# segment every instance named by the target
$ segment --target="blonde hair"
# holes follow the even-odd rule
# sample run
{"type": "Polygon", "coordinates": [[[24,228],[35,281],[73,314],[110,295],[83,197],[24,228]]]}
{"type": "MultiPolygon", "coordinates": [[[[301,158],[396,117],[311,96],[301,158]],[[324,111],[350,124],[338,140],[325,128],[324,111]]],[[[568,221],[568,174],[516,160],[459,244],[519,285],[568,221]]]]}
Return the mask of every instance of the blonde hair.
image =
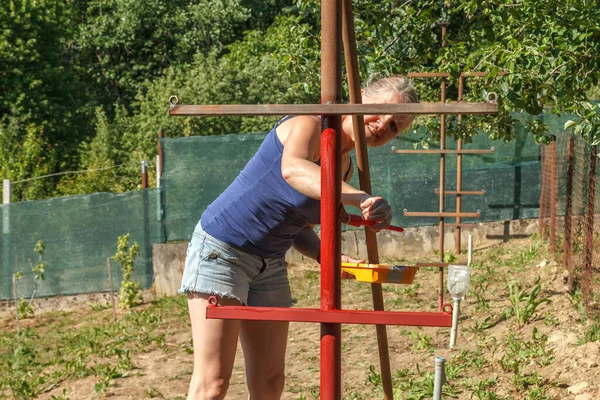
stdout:
{"type": "Polygon", "coordinates": [[[392,91],[394,91],[401,94],[405,103],[418,103],[418,96],[411,80],[401,75],[396,75],[389,77],[381,78],[376,76],[369,79],[364,90],[365,95],[385,95],[392,91]]]}
{"type": "MultiPolygon", "coordinates": [[[[381,95],[387,95],[393,92],[397,92],[402,96],[404,103],[417,103],[419,102],[416,90],[411,80],[401,75],[396,75],[382,78],[379,76],[374,76],[369,79],[364,90],[364,96],[381,95]]],[[[415,115],[402,115],[402,120],[409,126],[411,125],[415,115]]]]}

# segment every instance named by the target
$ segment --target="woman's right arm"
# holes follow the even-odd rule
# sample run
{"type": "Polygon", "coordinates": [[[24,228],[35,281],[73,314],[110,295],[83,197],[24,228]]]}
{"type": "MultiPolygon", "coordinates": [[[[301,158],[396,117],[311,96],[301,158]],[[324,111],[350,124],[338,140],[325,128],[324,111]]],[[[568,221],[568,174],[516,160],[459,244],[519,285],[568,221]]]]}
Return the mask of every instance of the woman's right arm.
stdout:
{"type": "MultiPolygon", "coordinates": [[[[290,186],[307,196],[318,200],[321,196],[321,168],[315,163],[320,157],[320,148],[321,126],[319,121],[311,117],[296,117],[290,121],[288,134],[285,141],[282,159],[282,176],[290,186]]],[[[363,218],[380,222],[370,228],[376,231],[386,228],[391,222],[391,210],[386,200],[378,196],[372,196],[363,191],[356,188],[345,182],[342,182],[341,198],[342,204],[351,205],[360,209],[363,214],[363,218]]]]}

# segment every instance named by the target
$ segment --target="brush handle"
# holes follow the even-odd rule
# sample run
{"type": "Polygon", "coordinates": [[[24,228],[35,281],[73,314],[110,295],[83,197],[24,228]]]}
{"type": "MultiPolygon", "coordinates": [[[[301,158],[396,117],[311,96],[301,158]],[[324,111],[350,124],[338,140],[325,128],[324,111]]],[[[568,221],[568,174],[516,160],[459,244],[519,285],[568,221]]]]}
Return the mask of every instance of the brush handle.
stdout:
{"type": "MultiPolygon", "coordinates": [[[[346,224],[357,227],[363,226],[367,226],[369,227],[374,225],[379,222],[378,221],[366,220],[357,215],[351,214],[349,214],[350,219],[346,224]]],[[[389,230],[400,232],[402,232],[405,230],[401,227],[397,226],[390,226],[384,229],[389,230]]]]}

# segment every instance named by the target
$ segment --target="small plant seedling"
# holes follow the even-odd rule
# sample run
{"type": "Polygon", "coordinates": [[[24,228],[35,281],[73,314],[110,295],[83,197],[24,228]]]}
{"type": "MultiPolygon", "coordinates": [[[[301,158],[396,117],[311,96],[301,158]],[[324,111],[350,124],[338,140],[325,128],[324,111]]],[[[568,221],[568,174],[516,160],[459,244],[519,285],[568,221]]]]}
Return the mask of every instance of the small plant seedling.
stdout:
{"type": "Polygon", "coordinates": [[[122,281],[119,296],[121,307],[127,309],[135,306],[141,304],[142,300],[141,295],[141,287],[140,283],[131,281],[131,276],[134,271],[134,263],[135,259],[139,253],[139,245],[136,241],[128,250],[129,244],[130,236],[129,233],[118,237],[117,251],[113,259],[122,265],[122,281]]]}
{"type": "Polygon", "coordinates": [[[528,293],[525,289],[521,290],[519,283],[513,281],[508,284],[509,296],[511,307],[506,309],[507,316],[514,316],[520,326],[523,326],[529,322],[541,304],[550,302],[550,300],[545,298],[539,298],[541,291],[540,277],[538,276],[535,282],[534,288],[528,293]]]}

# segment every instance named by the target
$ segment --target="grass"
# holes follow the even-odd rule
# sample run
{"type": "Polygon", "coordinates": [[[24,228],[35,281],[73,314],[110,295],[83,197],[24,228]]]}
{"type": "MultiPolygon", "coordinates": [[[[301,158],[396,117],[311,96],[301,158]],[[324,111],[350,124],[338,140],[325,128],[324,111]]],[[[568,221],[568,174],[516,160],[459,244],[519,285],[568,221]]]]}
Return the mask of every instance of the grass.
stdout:
{"type": "MultiPolygon", "coordinates": [[[[394,399],[424,399],[433,397],[433,357],[437,355],[445,357],[448,382],[444,387],[444,398],[493,400],[524,399],[545,400],[566,398],[565,384],[551,372],[557,363],[568,358],[573,347],[557,353],[555,344],[549,345],[550,334],[563,330],[577,333],[575,346],[600,341],[600,322],[584,313],[580,292],[575,292],[559,309],[551,287],[553,279],[549,272],[535,267],[548,256],[545,246],[535,239],[515,245],[498,246],[475,254],[470,292],[462,303],[457,349],[448,351],[449,328],[388,327],[391,363],[393,370],[394,399]]],[[[50,399],[76,398],[77,394],[70,393],[74,382],[86,382],[97,398],[121,398],[114,394],[119,387],[139,387],[138,398],[185,399],[185,386],[191,374],[191,344],[186,300],[182,295],[153,301],[120,315],[116,323],[112,323],[112,310],[101,304],[88,304],[84,310],[41,314],[23,321],[21,334],[17,334],[9,327],[0,330],[0,399],[30,399],[44,395],[50,399]],[[153,357],[162,353],[169,359],[187,360],[188,364],[175,372],[161,373],[162,378],[150,384],[132,383],[153,372],[139,363],[145,355],[153,357]],[[175,381],[180,385],[177,394],[170,387],[175,381]]],[[[344,399],[364,400],[382,397],[382,379],[379,371],[374,328],[362,325],[344,325],[342,348],[345,375],[352,376],[343,382],[344,399]]],[[[286,397],[294,399],[319,399],[319,381],[318,326],[313,324],[291,326],[286,379],[286,397]]],[[[420,270],[414,285],[383,285],[386,308],[395,310],[430,311],[437,305],[437,267],[420,270]]],[[[319,276],[317,267],[309,265],[291,271],[290,280],[297,307],[319,307],[319,276]]],[[[352,281],[342,281],[343,303],[345,309],[369,309],[372,305],[370,285],[352,281]]],[[[163,368],[159,363],[151,368],[163,368]]]]}

